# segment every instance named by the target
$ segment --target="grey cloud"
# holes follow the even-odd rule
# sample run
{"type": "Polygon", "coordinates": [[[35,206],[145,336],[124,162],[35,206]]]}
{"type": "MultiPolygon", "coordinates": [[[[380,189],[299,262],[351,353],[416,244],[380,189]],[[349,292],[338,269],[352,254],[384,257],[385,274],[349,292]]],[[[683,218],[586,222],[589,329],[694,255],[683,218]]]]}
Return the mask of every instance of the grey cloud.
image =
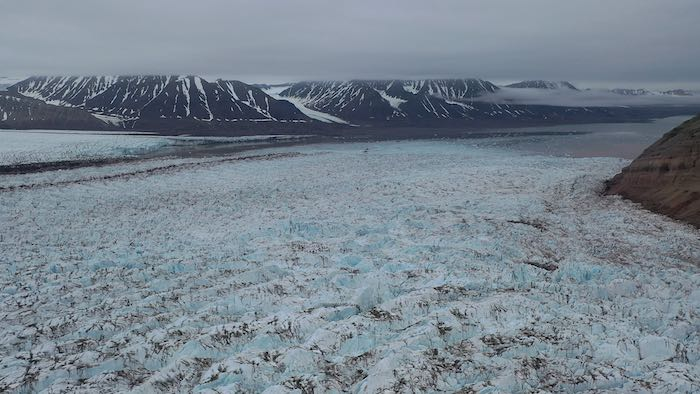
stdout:
{"type": "Polygon", "coordinates": [[[503,0],[479,1],[457,0],[427,1],[418,0],[352,1],[306,0],[231,1],[215,0],[137,0],[105,1],[83,0],[25,0],[3,2],[0,29],[0,75],[55,74],[187,73],[238,78],[249,81],[321,78],[343,78],[480,77],[494,79],[559,79],[607,81],[700,81],[700,50],[697,45],[700,29],[697,0],[567,0],[503,0]]]}

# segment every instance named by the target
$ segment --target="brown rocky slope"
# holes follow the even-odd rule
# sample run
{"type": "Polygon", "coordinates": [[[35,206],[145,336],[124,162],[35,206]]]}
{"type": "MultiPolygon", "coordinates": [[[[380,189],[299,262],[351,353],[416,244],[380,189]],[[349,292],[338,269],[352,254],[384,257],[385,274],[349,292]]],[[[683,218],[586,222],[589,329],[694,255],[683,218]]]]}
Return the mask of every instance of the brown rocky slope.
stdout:
{"type": "Polygon", "coordinates": [[[667,133],[647,149],[619,174],[608,182],[606,194],[618,194],[633,201],[640,203],[646,208],[692,224],[700,229],[700,115],[685,122],[667,133]]]}

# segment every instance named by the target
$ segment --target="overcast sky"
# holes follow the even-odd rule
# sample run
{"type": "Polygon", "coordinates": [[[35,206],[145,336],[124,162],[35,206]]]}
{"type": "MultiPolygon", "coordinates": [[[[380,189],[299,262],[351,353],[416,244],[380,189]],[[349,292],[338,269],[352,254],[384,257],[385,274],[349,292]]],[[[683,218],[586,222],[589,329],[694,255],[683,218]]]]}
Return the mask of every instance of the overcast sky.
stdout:
{"type": "Polygon", "coordinates": [[[700,87],[700,1],[696,0],[366,0],[339,1],[323,0],[104,0],[3,0],[0,8],[0,76],[22,76],[36,74],[108,74],[159,73],[233,77],[252,82],[339,78],[480,77],[502,82],[526,79],[561,79],[593,82],[677,86],[692,84],[700,87]]]}

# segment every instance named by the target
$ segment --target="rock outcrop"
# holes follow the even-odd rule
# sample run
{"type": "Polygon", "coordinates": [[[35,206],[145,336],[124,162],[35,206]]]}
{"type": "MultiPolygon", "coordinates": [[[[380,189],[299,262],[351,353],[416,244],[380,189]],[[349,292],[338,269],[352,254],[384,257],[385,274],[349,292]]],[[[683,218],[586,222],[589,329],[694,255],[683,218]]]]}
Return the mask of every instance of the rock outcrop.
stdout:
{"type": "Polygon", "coordinates": [[[696,116],[670,131],[648,148],[644,152],[619,174],[608,182],[606,194],[618,194],[633,201],[640,203],[646,208],[692,224],[700,229],[700,116],[696,116]]]}

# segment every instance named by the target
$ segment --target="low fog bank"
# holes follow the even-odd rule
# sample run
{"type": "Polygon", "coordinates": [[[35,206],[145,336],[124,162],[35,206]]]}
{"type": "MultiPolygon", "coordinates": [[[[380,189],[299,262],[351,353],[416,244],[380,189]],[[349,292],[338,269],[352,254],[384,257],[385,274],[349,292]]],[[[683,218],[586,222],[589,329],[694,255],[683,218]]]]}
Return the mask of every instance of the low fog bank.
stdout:
{"type": "Polygon", "coordinates": [[[565,89],[539,89],[502,87],[499,91],[479,97],[478,101],[501,104],[546,105],[556,106],[587,107],[632,106],[684,105],[700,104],[700,93],[692,96],[676,96],[653,92],[647,95],[631,96],[618,94],[605,90],[588,90],[580,91],[565,89]]]}

